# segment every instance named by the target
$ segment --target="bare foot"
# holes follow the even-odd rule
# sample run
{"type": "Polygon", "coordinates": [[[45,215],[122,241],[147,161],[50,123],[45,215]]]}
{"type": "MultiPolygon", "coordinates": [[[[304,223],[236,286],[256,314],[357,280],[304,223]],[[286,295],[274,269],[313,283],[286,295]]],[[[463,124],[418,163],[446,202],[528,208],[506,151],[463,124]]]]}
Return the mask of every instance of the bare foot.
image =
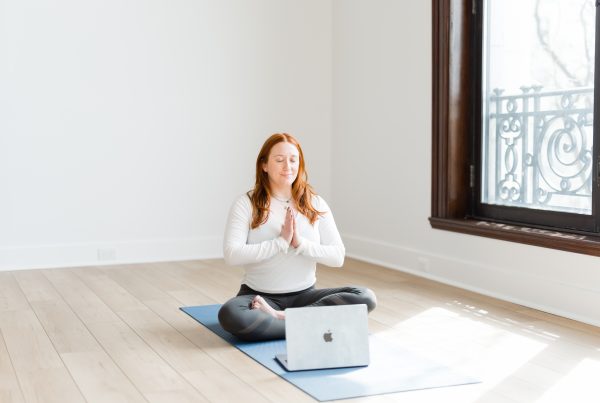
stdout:
{"type": "Polygon", "coordinates": [[[282,311],[278,311],[271,307],[261,296],[257,295],[253,300],[251,304],[251,309],[258,309],[278,319],[284,319],[286,314],[282,311]]]}

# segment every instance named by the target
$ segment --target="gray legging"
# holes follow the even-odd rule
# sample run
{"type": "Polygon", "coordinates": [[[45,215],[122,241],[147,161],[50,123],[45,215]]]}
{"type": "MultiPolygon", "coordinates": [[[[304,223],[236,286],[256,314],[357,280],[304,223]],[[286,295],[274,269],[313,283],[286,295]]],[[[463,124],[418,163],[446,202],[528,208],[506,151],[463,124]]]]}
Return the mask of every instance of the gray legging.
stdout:
{"type": "Polygon", "coordinates": [[[251,341],[281,339],[285,337],[285,325],[284,320],[277,319],[270,315],[258,309],[251,309],[250,305],[255,295],[260,295],[273,309],[282,311],[287,308],[311,306],[343,305],[356,304],[366,304],[369,312],[376,308],[376,295],[368,288],[352,286],[348,287],[317,289],[314,286],[302,291],[280,294],[261,293],[252,289],[243,283],[237,296],[226,302],[219,311],[218,318],[221,325],[224,329],[241,339],[251,341]]]}

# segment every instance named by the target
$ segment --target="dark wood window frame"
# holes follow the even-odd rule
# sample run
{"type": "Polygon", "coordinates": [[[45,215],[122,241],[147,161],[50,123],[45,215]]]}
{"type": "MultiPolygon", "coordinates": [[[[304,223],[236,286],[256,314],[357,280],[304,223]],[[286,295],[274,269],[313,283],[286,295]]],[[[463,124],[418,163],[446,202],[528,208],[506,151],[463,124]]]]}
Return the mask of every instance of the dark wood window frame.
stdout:
{"type": "Polygon", "coordinates": [[[473,89],[470,77],[475,76],[470,61],[471,47],[469,37],[472,25],[476,20],[472,10],[478,3],[473,0],[432,0],[432,199],[430,223],[433,228],[562,250],[591,255],[600,256],[600,236],[558,231],[550,228],[535,228],[512,223],[498,223],[469,218],[470,209],[474,202],[470,184],[471,178],[471,163],[473,159],[472,130],[474,120],[472,115],[473,89]]]}

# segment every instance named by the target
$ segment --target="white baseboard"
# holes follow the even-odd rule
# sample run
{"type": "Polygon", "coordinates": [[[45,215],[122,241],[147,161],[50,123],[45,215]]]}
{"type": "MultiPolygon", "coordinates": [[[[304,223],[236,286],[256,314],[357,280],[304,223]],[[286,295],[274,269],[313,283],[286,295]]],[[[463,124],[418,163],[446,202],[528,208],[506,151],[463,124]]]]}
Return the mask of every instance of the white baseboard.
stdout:
{"type": "Polygon", "coordinates": [[[347,256],[370,263],[390,268],[499,299],[596,326],[600,326],[600,312],[597,308],[600,304],[600,289],[592,287],[582,287],[524,272],[481,264],[448,256],[443,256],[424,251],[343,233],[347,256]]]}
{"type": "Polygon", "coordinates": [[[134,263],[218,258],[222,257],[222,240],[219,236],[193,239],[140,240],[136,241],[108,242],[51,245],[0,248],[0,271],[65,267],[93,266],[134,263]]]}

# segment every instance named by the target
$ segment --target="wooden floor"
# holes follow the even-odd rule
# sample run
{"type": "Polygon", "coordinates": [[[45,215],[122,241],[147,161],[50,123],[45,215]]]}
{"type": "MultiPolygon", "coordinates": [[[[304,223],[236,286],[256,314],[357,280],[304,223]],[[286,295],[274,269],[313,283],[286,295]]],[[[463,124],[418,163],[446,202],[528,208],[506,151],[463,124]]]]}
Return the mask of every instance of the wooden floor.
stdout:
{"type": "MultiPolygon", "coordinates": [[[[5,272],[0,273],[0,402],[276,402],[310,402],[314,400],[223,341],[179,310],[180,306],[222,303],[237,291],[241,275],[240,269],[226,267],[221,260],[5,272]]],[[[481,384],[400,393],[347,400],[345,402],[600,402],[600,329],[569,320],[347,258],[344,269],[319,268],[319,287],[351,284],[366,285],[377,293],[379,305],[370,315],[370,331],[413,351],[481,378],[481,384]]]]}

